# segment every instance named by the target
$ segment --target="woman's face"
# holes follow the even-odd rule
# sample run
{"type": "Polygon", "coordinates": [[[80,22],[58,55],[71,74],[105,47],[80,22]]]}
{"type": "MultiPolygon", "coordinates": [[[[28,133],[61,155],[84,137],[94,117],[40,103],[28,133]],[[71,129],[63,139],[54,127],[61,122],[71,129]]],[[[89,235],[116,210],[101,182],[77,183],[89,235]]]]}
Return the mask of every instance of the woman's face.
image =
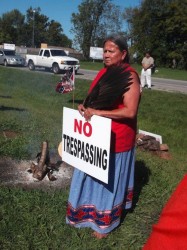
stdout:
{"type": "Polygon", "coordinates": [[[115,65],[119,65],[124,59],[127,53],[127,51],[126,50],[122,51],[120,51],[119,47],[114,43],[111,41],[107,41],[104,46],[103,51],[103,58],[105,66],[107,67],[115,65]]]}

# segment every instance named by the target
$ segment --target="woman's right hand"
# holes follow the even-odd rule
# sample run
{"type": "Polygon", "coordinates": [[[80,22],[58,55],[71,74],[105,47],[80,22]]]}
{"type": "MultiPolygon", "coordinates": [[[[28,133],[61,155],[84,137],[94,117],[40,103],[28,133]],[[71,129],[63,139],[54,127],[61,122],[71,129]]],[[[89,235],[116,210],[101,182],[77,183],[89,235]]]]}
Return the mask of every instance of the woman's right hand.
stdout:
{"type": "Polygon", "coordinates": [[[83,115],[84,117],[84,113],[86,109],[83,105],[84,104],[79,104],[78,106],[78,110],[82,117],[83,115]]]}

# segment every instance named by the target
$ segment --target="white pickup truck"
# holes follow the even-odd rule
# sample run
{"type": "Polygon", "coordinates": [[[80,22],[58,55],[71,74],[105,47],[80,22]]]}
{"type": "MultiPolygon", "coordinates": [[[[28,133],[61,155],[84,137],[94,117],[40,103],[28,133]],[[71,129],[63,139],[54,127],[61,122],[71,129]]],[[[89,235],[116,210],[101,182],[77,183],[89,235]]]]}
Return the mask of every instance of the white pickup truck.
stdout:
{"type": "Polygon", "coordinates": [[[36,66],[37,67],[42,67],[46,69],[49,69],[53,71],[53,73],[57,74],[61,72],[59,71],[66,71],[73,67],[75,67],[75,72],[76,74],[80,67],[79,59],[78,61],[76,58],[70,57],[66,54],[64,50],[60,49],[52,48],[48,48],[44,49],[40,49],[39,54],[40,55],[33,55],[27,54],[26,57],[26,63],[30,70],[34,70],[36,66]]]}

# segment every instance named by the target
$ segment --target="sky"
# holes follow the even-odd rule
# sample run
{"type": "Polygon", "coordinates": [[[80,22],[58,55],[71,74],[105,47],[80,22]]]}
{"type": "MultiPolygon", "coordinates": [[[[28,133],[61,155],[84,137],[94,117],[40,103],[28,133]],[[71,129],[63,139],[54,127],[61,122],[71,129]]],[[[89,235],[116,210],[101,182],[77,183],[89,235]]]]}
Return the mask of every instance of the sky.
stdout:
{"type": "MultiPolygon", "coordinates": [[[[78,6],[81,4],[82,0],[0,0],[0,16],[5,13],[10,11],[14,9],[18,9],[24,16],[26,14],[26,10],[31,7],[34,9],[35,8],[40,7],[41,11],[40,13],[47,16],[50,20],[54,20],[60,23],[63,29],[64,34],[68,37],[68,38],[73,39],[73,34],[71,34],[70,30],[72,27],[71,21],[71,17],[72,13],[78,13],[78,6]]],[[[113,0],[112,2],[116,5],[120,6],[123,10],[126,7],[132,7],[140,5],[141,0],[113,0]]]]}

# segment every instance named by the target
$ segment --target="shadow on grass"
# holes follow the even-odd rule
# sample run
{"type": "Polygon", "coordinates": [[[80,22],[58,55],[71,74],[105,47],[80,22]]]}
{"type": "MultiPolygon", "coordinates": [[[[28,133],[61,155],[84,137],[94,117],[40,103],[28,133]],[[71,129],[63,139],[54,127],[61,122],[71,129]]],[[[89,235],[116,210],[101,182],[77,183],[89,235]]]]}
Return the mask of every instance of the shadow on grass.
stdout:
{"type": "Polygon", "coordinates": [[[0,99],[1,98],[11,99],[13,97],[9,96],[0,95],[0,99]]]}
{"type": "Polygon", "coordinates": [[[77,72],[76,75],[85,75],[83,73],[77,72]]]}
{"type": "Polygon", "coordinates": [[[0,111],[26,111],[26,109],[23,109],[11,107],[7,107],[2,105],[1,107],[0,105],[0,111]]]}
{"type": "MultiPolygon", "coordinates": [[[[74,103],[78,104],[82,104],[84,100],[82,99],[76,99],[75,98],[74,103]]],[[[73,103],[73,100],[72,99],[67,102],[72,103],[73,103]]]]}
{"type": "Polygon", "coordinates": [[[147,184],[148,184],[149,180],[149,176],[151,175],[151,172],[149,168],[147,168],[144,161],[136,161],[135,165],[135,169],[134,186],[134,193],[132,205],[132,209],[130,210],[134,210],[138,202],[141,191],[143,187],[147,184]]]}
{"type": "Polygon", "coordinates": [[[139,197],[142,189],[147,183],[148,185],[149,179],[150,174],[151,176],[151,172],[149,168],[147,167],[146,166],[144,161],[136,161],[135,164],[135,168],[134,185],[134,192],[132,204],[132,208],[128,210],[125,210],[123,216],[122,214],[121,222],[123,222],[125,218],[128,213],[132,213],[133,212],[135,208],[137,203],[138,203],[139,197]]]}

